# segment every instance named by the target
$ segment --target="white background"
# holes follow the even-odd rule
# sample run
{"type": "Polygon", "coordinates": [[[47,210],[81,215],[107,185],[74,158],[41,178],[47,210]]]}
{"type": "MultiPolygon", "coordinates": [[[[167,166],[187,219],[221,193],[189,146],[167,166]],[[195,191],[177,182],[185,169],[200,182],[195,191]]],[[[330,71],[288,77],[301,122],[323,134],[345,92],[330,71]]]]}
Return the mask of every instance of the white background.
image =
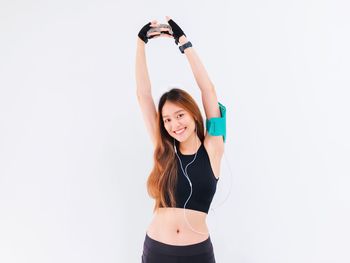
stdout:
{"type": "MultiPolygon", "coordinates": [[[[1,0],[0,7],[0,262],[67,263],[74,262],[140,262],[145,231],[152,217],[153,201],[147,194],[146,181],[152,166],[153,148],[137,102],[134,70],[137,33],[152,18],[165,23],[165,15],[171,16],[183,29],[199,55],[216,87],[218,98],[227,108],[227,140],[218,189],[212,205],[216,206],[228,195],[230,179],[233,187],[225,203],[207,216],[217,263],[292,263],[350,262],[350,174],[349,103],[350,73],[349,1],[310,1],[111,1],[83,0],[57,1],[19,1],[1,0]]],[[[170,86],[177,86],[186,90],[194,97],[204,114],[200,94],[185,56],[180,53],[172,39],[151,39],[146,48],[155,104],[170,86]]]]}

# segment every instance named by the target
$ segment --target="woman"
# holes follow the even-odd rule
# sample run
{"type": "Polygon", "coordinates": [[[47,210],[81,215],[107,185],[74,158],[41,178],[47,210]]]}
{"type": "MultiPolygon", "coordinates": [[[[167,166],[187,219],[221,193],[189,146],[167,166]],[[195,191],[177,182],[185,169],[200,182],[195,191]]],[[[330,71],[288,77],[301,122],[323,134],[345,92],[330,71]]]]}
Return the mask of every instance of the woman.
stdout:
{"type": "Polygon", "coordinates": [[[172,19],[166,16],[169,26],[160,26],[156,20],[148,23],[139,32],[137,42],[136,67],[137,98],[142,111],[145,123],[155,148],[154,155],[154,166],[147,182],[147,189],[150,196],[155,199],[154,216],[146,232],[142,257],[142,263],[200,262],[205,263],[215,263],[215,257],[206,222],[209,207],[215,193],[220,171],[220,163],[223,155],[225,136],[223,138],[212,132],[204,133],[203,117],[196,103],[186,91],[176,88],[164,93],[160,98],[157,112],[152,98],[150,82],[146,63],[145,46],[150,38],[165,37],[174,38],[176,44],[180,44],[180,51],[186,55],[199,88],[200,88],[207,121],[207,130],[211,120],[217,120],[222,117],[224,106],[218,102],[214,86],[210,80],[206,71],[195,51],[182,30],[172,19]]]}

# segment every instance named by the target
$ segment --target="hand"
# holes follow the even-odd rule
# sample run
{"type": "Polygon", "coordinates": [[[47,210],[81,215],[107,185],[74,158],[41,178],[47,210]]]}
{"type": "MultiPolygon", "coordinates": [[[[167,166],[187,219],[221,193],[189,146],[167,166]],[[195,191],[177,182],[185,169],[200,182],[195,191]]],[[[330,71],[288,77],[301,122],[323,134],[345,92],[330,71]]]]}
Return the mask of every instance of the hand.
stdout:
{"type": "Polygon", "coordinates": [[[158,27],[160,24],[156,21],[158,20],[152,20],[154,21],[150,22],[143,27],[140,31],[138,35],[140,39],[144,41],[146,44],[148,41],[148,39],[157,38],[162,36],[171,38],[173,37],[170,33],[170,29],[168,28],[162,28],[161,26],[161,32],[153,32],[148,35],[147,34],[147,33],[150,29],[154,27],[158,27]]]}
{"type": "Polygon", "coordinates": [[[186,38],[186,36],[182,29],[168,16],[166,16],[167,21],[168,23],[171,27],[173,32],[173,36],[175,39],[176,46],[179,43],[180,37],[185,36],[186,38]]]}
{"type": "Polygon", "coordinates": [[[148,23],[142,27],[138,34],[138,36],[143,42],[144,40],[145,45],[148,41],[147,34],[147,31],[151,28],[150,25],[151,27],[151,22],[148,23]]]}

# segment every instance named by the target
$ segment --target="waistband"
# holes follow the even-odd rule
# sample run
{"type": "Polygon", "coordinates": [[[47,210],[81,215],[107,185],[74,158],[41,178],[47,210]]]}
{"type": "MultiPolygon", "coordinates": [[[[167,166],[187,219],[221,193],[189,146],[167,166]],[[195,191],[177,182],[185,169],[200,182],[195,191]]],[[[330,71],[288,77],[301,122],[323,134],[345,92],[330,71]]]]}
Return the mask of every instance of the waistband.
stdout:
{"type": "Polygon", "coordinates": [[[205,240],[201,242],[193,244],[187,245],[172,245],[164,243],[161,242],[153,239],[146,233],[144,244],[144,254],[151,253],[156,253],[168,255],[186,256],[190,256],[195,255],[207,253],[213,253],[213,248],[210,236],[205,240]]]}

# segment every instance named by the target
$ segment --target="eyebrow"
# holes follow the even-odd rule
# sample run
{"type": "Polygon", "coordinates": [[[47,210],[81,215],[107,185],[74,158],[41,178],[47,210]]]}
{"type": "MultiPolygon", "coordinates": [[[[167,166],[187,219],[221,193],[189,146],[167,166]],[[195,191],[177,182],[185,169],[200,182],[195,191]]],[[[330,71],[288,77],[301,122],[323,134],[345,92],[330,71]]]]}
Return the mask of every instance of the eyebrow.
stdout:
{"type": "MultiPolygon", "coordinates": [[[[185,111],[181,109],[182,110],[179,110],[173,113],[175,114],[181,111],[185,111]]],[[[168,117],[168,115],[163,115],[163,118],[168,117]]]]}

